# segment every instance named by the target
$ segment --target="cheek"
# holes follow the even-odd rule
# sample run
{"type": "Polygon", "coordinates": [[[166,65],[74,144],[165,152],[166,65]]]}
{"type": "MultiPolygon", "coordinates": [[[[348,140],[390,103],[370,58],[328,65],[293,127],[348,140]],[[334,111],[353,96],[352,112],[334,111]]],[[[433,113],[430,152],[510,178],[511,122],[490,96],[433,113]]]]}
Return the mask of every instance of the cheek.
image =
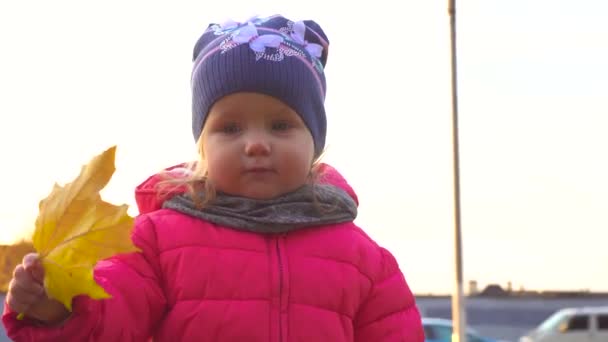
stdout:
{"type": "Polygon", "coordinates": [[[294,148],[288,151],[284,151],[283,157],[290,170],[290,174],[295,178],[307,178],[313,163],[314,152],[312,144],[304,143],[295,144],[294,148]]]}
{"type": "Polygon", "coordinates": [[[221,164],[221,161],[218,162],[217,158],[221,155],[213,145],[213,142],[206,142],[200,152],[201,161],[205,164],[207,175],[212,178],[218,171],[216,165],[221,164]]]}
{"type": "Polygon", "coordinates": [[[305,138],[306,142],[302,144],[302,148],[304,148],[307,153],[303,153],[303,157],[302,157],[308,165],[310,167],[313,163],[315,158],[314,155],[314,149],[315,149],[313,140],[312,139],[312,135],[311,137],[308,133],[306,140],[305,138]]]}
{"type": "Polygon", "coordinates": [[[218,185],[222,184],[236,176],[240,171],[239,159],[237,154],[230,144],[218,144],[212,141],[204,150],[205,161],[207,168],[207,175],[209,179],[218,185]]]}
{"type": "Polygon", "coordinates": [[[207,173],[210,178],[216,177],[219,174],[221,174],[220,165],[224,164],[223,163],[221,159],[217,160],[221,155],[222,154],[214,153],[210,153],[206,152],[204,158],[205,156],[205,162],[207,170],[207,173]]]}

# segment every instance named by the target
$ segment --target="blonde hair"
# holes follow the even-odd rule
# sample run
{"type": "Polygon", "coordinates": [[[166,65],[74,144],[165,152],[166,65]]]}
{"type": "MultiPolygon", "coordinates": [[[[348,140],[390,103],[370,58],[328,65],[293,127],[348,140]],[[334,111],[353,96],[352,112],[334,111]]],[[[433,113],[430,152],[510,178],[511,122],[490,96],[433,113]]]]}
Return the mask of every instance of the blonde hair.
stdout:
{"type": "MultiPolygon", "coordinates": [[[[163,179],[156,185],[159,196],[164,197],[174,192],[179,189],[184,189],[186,194],[190,196],[198,208],[202,208],[209,205],[215,199],[217,195],[216,189],[213,183],[208,179],[207,172],[207,163],[204,155],[203,142],[207,130],[204,128],[196,144],[198,153],[198,160],[186,163],[180,167],[169,170],[165,170],[159,174],[163,179]]],[[[313,161],[310,171],[308,182],[313,188],[313,202],[317,204],[317,199],[314,193],[314,185],[319,181],[321,160],[325,151],[322,151],[313,161]]]]}

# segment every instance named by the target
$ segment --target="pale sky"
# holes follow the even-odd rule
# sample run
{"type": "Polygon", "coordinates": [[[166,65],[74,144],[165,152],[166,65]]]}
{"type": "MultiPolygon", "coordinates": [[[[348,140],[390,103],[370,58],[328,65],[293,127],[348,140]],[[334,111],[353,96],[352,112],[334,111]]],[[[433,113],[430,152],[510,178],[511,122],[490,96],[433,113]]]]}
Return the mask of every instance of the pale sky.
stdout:
{"type": "MultiPolygon", "coordinates": [[[[133,188],[154,171],[196,157],[190,126],[190,75],[192,46],[209,22],[240,21],[252,15],[281,13],[293,20],[314,19],[323,27],[330,41],[327,75],[328,150],[325,161],[337,167],[360,195],[360,210],[357,222],[382,245],[394,252],[414,292],[450,292],[453,284],[453,206],[449,26],[446,1],[424,0],[358,2],[340,5],[326,1],[287,2],[255,1],[96,1],[5,1],[0,4],[0,190],[0,245],[31,234],[39,201],[48,195],[54,182],[64,183],[73,179],[87,160],[109,147],[117,144],[117,171],[103,195],[109,202],[134,204],[133,188]]],[[[464,0],[458,2],[462,213],[465,279],[486,283],[512,281],[515,288],[608,290],[608,157],[608,2],[604,0],[464,0]]]]}

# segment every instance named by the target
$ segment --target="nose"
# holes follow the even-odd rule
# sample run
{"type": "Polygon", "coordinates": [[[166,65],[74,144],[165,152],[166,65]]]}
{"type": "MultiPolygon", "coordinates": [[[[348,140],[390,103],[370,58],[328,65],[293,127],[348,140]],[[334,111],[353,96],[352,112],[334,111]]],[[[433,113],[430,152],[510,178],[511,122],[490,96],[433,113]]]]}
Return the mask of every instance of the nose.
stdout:
{"type": "Polygon", "coordinates": [[[270,141],[266,135],[262,133],[256,133],[252,132],[247,135],[245,145],[245,154],[248,156],[260,156],[269,155],[271,151],[270,141]]]}

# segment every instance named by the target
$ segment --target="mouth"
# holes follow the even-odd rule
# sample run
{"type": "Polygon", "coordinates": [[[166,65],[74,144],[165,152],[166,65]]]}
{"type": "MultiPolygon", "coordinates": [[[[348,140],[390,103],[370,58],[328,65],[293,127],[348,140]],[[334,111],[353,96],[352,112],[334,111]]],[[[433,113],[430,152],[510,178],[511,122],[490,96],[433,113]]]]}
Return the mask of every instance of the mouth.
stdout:
{"type": "Polygon", "coordinates": [[[268,173],[273,172],[275,171],[271,168],[263,167],[253,167],[249,168],[246,168],[245,171],[247,173],[255,173],[253,174],[262,173],[268,173]]]}

